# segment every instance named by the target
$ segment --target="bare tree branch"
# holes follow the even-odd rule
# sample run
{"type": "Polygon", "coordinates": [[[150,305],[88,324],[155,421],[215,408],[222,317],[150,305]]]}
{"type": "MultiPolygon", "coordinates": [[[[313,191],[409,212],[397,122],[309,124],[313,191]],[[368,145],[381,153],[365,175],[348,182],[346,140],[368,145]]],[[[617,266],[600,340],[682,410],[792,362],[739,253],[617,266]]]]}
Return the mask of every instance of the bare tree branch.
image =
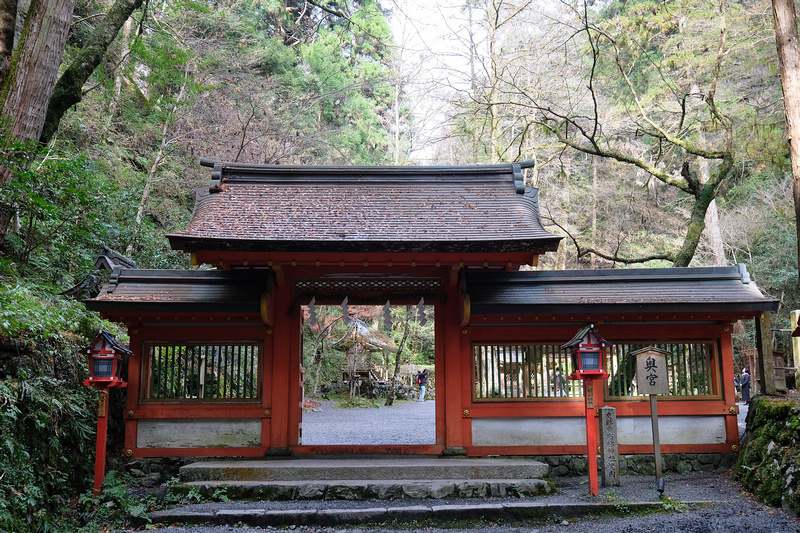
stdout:
{"type": "Polygon", "coordinates": [[[596,256],[616,263],[631,264],[640,264],[655,260],[661,260],[674,262],[676,257],[674,253],[669,253],[653,254],[636,257],[626,257],[620,256],[617,249],[612,253],[606,252],[590,247],[582,247],[575,236],[561,224],[552,217],[548,215],[543,217],[564,232],[572,242],[576,249],[578,259],[591,254],[596,256]]]}

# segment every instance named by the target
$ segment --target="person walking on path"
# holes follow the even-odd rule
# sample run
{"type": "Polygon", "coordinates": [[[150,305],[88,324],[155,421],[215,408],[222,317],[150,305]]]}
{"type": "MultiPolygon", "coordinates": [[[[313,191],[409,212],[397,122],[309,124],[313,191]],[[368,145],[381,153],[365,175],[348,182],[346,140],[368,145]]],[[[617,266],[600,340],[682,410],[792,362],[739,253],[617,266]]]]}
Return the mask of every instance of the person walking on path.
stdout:
{"type": "Polygon", "coordinates": [[[741,389],[742,393],[742,401],[749,404],[750,400],[750,394],[751,378],[748,372],[748,368],[744,368],[741,375],[740,382],[741,389]]]}
{"type": "Polygon", "coordinates": [[[426,368],[423,370],[418,372],[416,377],[416,381],[420,388],[419,402],[425,402],[425,395],[427,383],[428,373],[428,369],[426,368]]]}

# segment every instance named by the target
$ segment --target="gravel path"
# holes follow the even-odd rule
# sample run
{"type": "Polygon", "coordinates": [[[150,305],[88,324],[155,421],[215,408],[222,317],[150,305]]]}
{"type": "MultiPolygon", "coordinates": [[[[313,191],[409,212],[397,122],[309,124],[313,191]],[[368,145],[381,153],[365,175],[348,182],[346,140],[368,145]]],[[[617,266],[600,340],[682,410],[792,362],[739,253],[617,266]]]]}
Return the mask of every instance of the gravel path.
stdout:
{"type": "Polygon", "coordinates": [[[742,402],[737,402],[737,406],[739,407],[739,412],[737,416],[738,425],[739,433],[740,442],[746,430],[746,419],[749,409],[749,404],[742,402]]]}
{"type": "Polygon", "coordinates": [[[435,444],[435,401],[395,401],[391,407],[382,406],[378,409],[367,408],[361,409],[333,409],[334,401],[322,401],[320,407],[304,411],[302,422],[302,445],[373,445],[404,444],[408,445],[435,444]]]}

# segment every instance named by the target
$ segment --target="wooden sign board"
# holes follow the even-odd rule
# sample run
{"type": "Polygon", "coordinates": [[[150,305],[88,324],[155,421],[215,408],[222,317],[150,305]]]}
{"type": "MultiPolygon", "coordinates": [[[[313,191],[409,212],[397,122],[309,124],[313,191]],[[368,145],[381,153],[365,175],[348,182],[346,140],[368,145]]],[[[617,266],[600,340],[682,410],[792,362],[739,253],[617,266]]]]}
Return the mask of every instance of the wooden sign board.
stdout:
{"type": "Polygon", "coordinates": [[[656,394],[660,394],[665,395],[669,394],[669,383],[666,360],[667,352],[654,347],[648,347],[628,354],[637,357],[637,372],[636,377],[638,393],[647,395],[656,394]]]}

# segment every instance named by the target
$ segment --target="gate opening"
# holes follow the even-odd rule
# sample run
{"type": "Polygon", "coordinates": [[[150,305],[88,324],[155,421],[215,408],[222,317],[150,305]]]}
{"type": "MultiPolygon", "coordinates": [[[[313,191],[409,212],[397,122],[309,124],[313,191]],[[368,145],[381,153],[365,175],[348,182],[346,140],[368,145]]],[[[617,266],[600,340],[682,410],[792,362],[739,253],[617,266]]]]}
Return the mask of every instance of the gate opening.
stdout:
{"type": "Polygon", "coordinates": [[[299,441],[301,445],[349,446],[414,445],[433,445],[436,440],[436,389],[434,307],[422,305],[388,305],[382,306],[303,306],[302,348],[303,352],[301,372],[303,395],[299,441]],[[417,374],[425,374],[425,398],[420,402],[421,386],[417,374]]]}

